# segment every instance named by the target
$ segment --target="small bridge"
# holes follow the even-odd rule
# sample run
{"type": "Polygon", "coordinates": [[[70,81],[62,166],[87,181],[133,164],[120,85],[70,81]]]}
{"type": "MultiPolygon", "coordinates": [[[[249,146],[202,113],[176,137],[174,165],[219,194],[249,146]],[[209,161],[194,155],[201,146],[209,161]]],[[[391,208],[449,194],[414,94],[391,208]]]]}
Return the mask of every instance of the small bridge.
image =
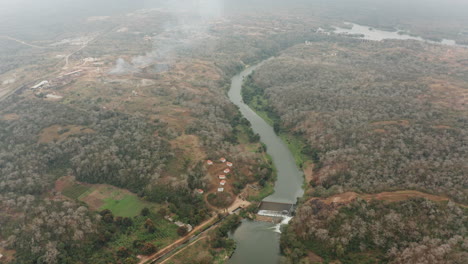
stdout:
{"type": "Polygon", "coordinates": [[[284,203],[268,202],[262,201],[258,209],[258,215],[274,217],[280,217],[291,216],[294,211],[295,208],[295,204],[288,203],[284,203]]]}

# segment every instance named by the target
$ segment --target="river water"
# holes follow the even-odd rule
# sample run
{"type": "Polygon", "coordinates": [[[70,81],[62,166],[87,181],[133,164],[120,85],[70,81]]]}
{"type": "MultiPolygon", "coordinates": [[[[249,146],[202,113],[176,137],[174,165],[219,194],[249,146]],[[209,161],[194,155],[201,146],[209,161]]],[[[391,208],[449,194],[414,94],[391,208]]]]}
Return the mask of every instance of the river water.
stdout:
{"type": "MultiPolygon", "coordinates": [[[[264,199],[264,201],[288,203],[295,203],[298,197],[303,196],[303,174],[297,167],[293,156],[284,142],[275,133],[272,127],[267,123],[243,102],[241,94],[243,79],[264,63],[263,62],[254,66],[248,68],[232,78],[231,86],[228,96],[233,103],[238,106],[243,116],[250,121],[253,131],[260,135],[260,139],[267,147],[267,152],[272,158],[274,164],[277,170],[277,180],[275,184],[274,193],[264,199]]],[[[271,223],[244,220],[239,228],[236,229],[232,236],[237,243],[237,247],[232,257],[228,262],[230,264],[271,264],[278,263],[280,254],[279,241],[280,235],[279,230],[279,226],[271,223]]],[[[283,224],[290,219],[284,219],[283,224]]]]}
{"type": "MultiPolygon", "coordinates": [[[[293,156],[284,142],[275,133],[272,127],[267,123],[243,102],[241,94],[243,79],[264,63],[264,62],[248,68],[232,78],[231,87],[228,95],[231,101],[238,106],[243,116],[250,121],[253,131],[260,135],[260,139],[267,147],[267,152],[272,158],[274,164],[277,169],[277,180],[275,184],[275,193],[264,199],[266,201],[288,203],[295,203],[297,198],[303,195],[302,185],[303,181],[303,174],[297,167],[293,156]]],[[[230,264],[249,264],[266,263],[270,264],[278,263],[280,254],[279,241],[280,236],[279,225],[269,223],[244,220],[239,228],[236,229],[232,236],[237,242],[237,247],[232,257],[228,262],[230,264]]],[[[379,41],[386,39],[399,39],[404,40],[411,39],[436,44],[456,46],[461,46],[450,40],[444,40],[441,42],[436,42],[405,34],[394,32],[372,29],[368,27],[350,23],[346,23],[352,26],[352,29],[338,28],[333,33],[344,34],[362,34],[364,39],[379,41]]],[[[285,219],[282,223],[286,223],[290,219],[285,219]]]]}
{"type": "MultiPolygon", "coordinates": [[[[243,116],[250,121],[253,131],[260,135],[260,139],[267,147],[267,152],[272,158],[274,164],[277,169],[277,180],[275,184],[275,193],[265,198],[264,201],[288,203],[295,203],[298,197],[303,196],[302,182],[303,184],[303,174],[297,167],[293,156],[284,142],[275,133],[272,127],[268,124],[242,101],[241,91],[243,79],[264,63],[265,61],[254,66],[247,68],[239,74],[232,78],[231,87],[228,93],[229,98],[234,104],[238,106],[243,116]]],[[[279,240],[280,236],[279,226],[271,223],[243,220],[241,225],[230,235],[237,243],[236,251],[228,262],[230,264],[274,264],[279,262],[280,252],[279,240]]],[[[347,23],[352,25],[352,29],[338,28],[333,33],[352,34],[362,34],[364,39],[379,41],[386,39],[400,39],[404,40],[409,39],[421,41],[434,44],[467,47],[467,46],[457,44],[452,40],[444,40],[441,42],[437,42],[401,33],[372,29],[368,27],[350,23],[347,23]]],[[[282,223],[286,224],[291,218],[285,218],[282,223]]]]}
{"type": "Polygon", "coordinates": [[[406,34],[402,31],[394,31],[394,32],[375,29],[368,26],[358,25],[358,24],[346,22],[345,24],[351,26],[350,30],[347,28],[335,27],[334,33],[341,34],[361,34],[363,35],[362,39],[364,39],[376,41],[380,41],[386,39],[414,40],[422,41],[428,43],[442,45],[454,46],[468,48],[468,46],[466,45],[457,44],[454,40],[444,39],[440,42],[430,40],[419,37],[406,34]]]}

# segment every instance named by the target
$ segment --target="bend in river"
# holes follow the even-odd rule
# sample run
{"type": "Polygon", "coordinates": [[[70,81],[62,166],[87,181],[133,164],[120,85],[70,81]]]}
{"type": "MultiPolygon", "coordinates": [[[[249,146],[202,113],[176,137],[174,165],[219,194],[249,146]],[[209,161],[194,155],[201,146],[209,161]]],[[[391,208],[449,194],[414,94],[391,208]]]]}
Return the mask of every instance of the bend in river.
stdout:
{"type": "MultiPolygon", "coordinates": [[[[253,71],[264,63],[264,62],[246,69],[239,74],[233,77],[230,90],[228,96],[233,103],[238,106],[243,116],[250,121],[253,131],[260,135],[260,139],[267,147],[267,152],[272,158],[274,164],[277,170],[277,180],[275,184],[274,193],[263,200],[265,201],[287,203],[296,203],[297,198],[303,196],[302,182],[303,184],[303,174],[297,167],[293,156],[287,146],[280,137],[276,135],[272,127],[259,116],[247,105],[242,101],[241,90],[244,78],[252,73],[253,71]]],[[[271,223],[257,222],[244,220],[239,228],[234,232],[233,237],[237,243],[237,249],[228,263],[235,264],[278,263],[279,259],[279,235],[277,226],[271,223]]]]}

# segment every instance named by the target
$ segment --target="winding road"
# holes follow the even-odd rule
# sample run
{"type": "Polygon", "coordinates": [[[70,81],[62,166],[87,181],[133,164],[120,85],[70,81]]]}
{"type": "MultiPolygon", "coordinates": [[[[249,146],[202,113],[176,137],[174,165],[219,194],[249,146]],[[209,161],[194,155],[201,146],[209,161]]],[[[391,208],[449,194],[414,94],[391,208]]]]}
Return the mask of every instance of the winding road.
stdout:
{"type": "Polygon", "coordinates": [[[15,41],[21,44],[35,48],[43,49],[47,47],[45,47],[36,45],[28,43],[23,41],[9,36],[1,35],[0,34],[0,38],[2,38],[10,40],[15,41]]]}

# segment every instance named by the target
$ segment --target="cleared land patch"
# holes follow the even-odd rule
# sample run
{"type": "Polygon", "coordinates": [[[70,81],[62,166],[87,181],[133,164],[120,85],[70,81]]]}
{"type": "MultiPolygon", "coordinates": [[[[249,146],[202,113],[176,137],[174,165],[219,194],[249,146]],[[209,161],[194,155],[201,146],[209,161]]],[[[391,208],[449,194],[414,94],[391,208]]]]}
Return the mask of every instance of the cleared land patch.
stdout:
{"type": "Polygon", "coordinates": [[[18,120],[20,117],[19,115],[14,113],[9,113],[11,114],[5,114],[1,116],[2,121],[3,120],[10,121],[14,120],[18,120]]]}
{"type": "Polygon", "coordinates": [[[113,214],[117,216],[128,217],[132,217],[138,215],[144,207],[153,208],[156,206],[155,204],[141,200],[137,195],[132,193],[129,191],[112,186],[108,185],[96,185],[91,192],[86,193],[86,195],[81,196],[80,199],[85,202],[89,205],[91,209],[96,210],[100,210],[107,209],[111,210],[113,214]]]}
{"type": "Polygon", "coordinates": [[[408,126],[410,124],[408,120],[397,120],[395,121],[385,121],[375,122],[371,124],[374,125],[379,126],[382,125],[395,125],[408,126]]]}
{"type": "Polygon", "coordinates": [[[127,190],[108,185],[100,184],[87,184],[76,182],[72,176],[66,176],[57,180],[55,184],[55,190],[60,192],[65,196],[69,198],[79,200],[85,202],[91,210],[99,211],[105,209],[110,209],[115,216],[127,217],[131,217],[139,215],[142,209],[146,207],[155,210],[159,209],[157,204],[145,201],[141,199],[135,194],[127,190]]]}
{"type": "Polygon", "coordinates": [[[149,203],[142,201],[134,195],[126,194],[123,198],[119,199],[120,198],[114,198],[112,197],[104,199],[105,204],[99,208],[100,210],[107,209],[111,210],[115,215],[125,217],[132,217],[138,215],[144,207],[152,206],[149,203]]]}
{"type": "Polygon", "coordinates": [[[74,135],[86,133],[94,133],[94,130],[84,127],[80,126],[68,125],[67,126],[53,125],[53,126],[46,128],[42,130],[39,136],[39,143],[47,143],[55,141],[60,141],[65,139],[72,135],[74,135]]]}
{"type": "Polygon", "coordinates": [[[66,187],[62,192],[62,194],[70,198],[74,199],[78,199],[84,195],[85,195],[91,191],[92,189],[92,187],[79,184],[77,184],[75,183],[70,186],[66,187]]]}

